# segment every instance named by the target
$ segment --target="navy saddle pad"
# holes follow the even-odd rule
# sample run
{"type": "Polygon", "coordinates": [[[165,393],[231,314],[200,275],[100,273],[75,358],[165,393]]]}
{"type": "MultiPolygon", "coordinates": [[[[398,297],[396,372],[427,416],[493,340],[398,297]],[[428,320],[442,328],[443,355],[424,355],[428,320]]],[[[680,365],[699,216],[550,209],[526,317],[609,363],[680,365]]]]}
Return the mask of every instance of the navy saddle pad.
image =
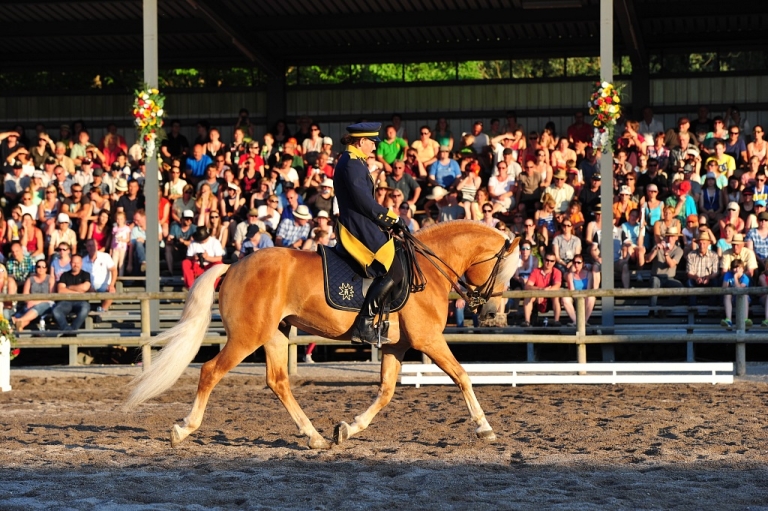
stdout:
{"type": "MultiPolygon", "coordinates": [[[[341,254],[331,247],[319,245],[318,250],[321,256],[324,276],[324,288],[326,301],[330,307],[338,310],[359,312],[363,304],[365,293],[373,279],[367,278],[356,261],[346,256],[341,254]]],[[[409,294],[409,278],[404,278],[400,289],[395,289],[395,296],[390,305],[390,313],[401,309],[407,301],[409,294]]],[[[402,264],[400,257],[396,257],[393,264],[402,264]]]]}

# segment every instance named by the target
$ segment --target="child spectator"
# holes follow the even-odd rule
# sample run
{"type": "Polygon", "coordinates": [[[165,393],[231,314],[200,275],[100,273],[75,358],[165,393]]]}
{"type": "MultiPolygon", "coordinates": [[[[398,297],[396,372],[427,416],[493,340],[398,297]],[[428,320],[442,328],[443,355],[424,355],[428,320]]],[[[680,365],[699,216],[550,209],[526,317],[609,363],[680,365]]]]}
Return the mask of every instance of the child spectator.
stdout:
{"type": "MultiPolygon", "coordinates": [[[[724,274],[722,288],[744,288],[749,287],[749,278],[744,272],[744,263],[740,260],[733,260],[730,266],[730,270],[724,274]]],[[[724,295],[725,318],[721,322],[721,326],[731,329],[733,328],[732,317],[733,302],[735,297],[732,295],[724,295]]],[[[752,327],[752,321],[746,317],[745,326],[752,327]]],[[[749,304],[750,297],[747,298],[749,304]]]]}
{"type": "Polygon", "coordinates": [[[128,251],[128,246],[131,240],[131,229],[126,222],[126,214],[121,211],[115,214],[115,223],[112,230],[111,237],[112,239],[110,253],[114,263],[117,267],[119,276],[123,276],[125,267],[125,258],[128,251]]]}

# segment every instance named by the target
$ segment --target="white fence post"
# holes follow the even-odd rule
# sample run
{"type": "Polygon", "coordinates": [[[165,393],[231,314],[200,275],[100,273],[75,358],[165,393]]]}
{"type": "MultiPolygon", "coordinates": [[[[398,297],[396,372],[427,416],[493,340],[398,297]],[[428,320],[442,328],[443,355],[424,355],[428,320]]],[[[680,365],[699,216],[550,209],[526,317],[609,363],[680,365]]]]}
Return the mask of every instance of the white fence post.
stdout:
{"type": "Polygon", "coordinates": [[[0,391],[6,392],[11,390],[10,379],[10,357],[11,345],[9,340],[4,337],[0,337],[0,391]]]}

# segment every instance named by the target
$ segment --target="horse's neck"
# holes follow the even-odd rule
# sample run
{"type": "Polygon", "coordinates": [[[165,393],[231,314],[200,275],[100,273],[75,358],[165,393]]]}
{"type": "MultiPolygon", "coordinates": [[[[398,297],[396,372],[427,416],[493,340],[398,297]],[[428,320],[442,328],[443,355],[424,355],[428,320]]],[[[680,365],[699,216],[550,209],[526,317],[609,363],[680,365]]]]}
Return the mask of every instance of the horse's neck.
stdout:
{"type": "Polygon", "coordinates": [[[458,229],[459,224],[453,224],[456,228],[455,230],[441,226],[429,229],[421,239],[442,261],[460,276],[473,264],[487,258],[489,249],[496,246],[497,241],[492,230],[480,224],[472,224],[467,222],[461,225],[467,229],[458,229]]]}

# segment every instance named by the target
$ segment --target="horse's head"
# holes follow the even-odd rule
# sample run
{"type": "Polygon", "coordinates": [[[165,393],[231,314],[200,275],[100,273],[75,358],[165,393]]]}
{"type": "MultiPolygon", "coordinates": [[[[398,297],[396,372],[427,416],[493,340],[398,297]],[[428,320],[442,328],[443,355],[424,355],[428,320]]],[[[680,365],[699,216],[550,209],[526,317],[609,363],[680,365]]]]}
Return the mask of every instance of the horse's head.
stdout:
{"type": "MultiPolygon", "coordinates": [[[[466,272],[467,279],[470,283],[481,285],[486,282],[493,281],[493,285],[489,292],[490,296],[478,312],[479,321],[487,326],[507,326],[507,321],[504,312],[505,299],[500,294],[507,289],[510,281],[519,266],[519,238],[515,238],[507,247],[497,268],[496,263],[497,257],[472,265],[466,272]],[[495,281],[492,274],[496,270],[495,281]]],[[[498,247],[496,253],[502,248],[498,247]]]]}

